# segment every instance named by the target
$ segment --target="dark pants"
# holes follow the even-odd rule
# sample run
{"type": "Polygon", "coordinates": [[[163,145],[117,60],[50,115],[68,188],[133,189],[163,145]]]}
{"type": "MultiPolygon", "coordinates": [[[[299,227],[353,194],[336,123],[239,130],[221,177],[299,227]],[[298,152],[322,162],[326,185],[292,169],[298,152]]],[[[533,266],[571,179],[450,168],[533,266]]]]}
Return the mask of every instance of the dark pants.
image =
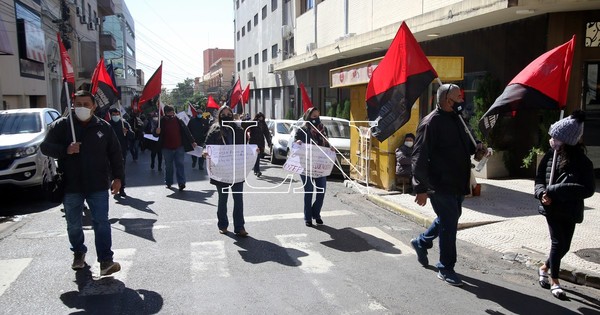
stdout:
{"type": "Polygon", "coordinates": [[[260,159],[261,155],[260,152],[257,156],[253,169],[254,173],[259,173],[260,171],[260,159]]]}
{"type": "Polygon", "coordinates": [[[134,140],[128,140],[128,144],[129,150],[131,154],[134,161],[137,161],[138,157],[138,142],[140,142],[136,139],[132,139],[134,140]]]}
{"type": "Polygon", "coordinates": [[[234,234],[244,229],[245,222],[243,212],[243,189],[244,183],[240,182],[232,185],[231,187],[227,186],[215,185],[218,193],[218,205],[217,209],[218,227],[220,229],[227,228],[229,224],[227,213],[227,203],[229,194],[228,191],[230,188],[234,203],[233,208],[234,234]]]}
{"type": "Polygon", "coordinates": [[[454,267],[457,260],[456,239],[458,221],[461,215],[462,209],[461,209],[464,196],[460,195],[444,194],[432,194],[430,197],[431,204],[437,216],[428,229],[418,237],[420,247],[428,249],[433,248],[433,240],[439,236],[440,259],[436,266],[440,270],[454,271],[454,267]]]}
{"type": "Polygon", "coordinates": [[[193,155],[191,156],[192,160],[192,167],[196,167],[195,166],[197,162],[198,164],[199,169],[203,169],[204,168],[204,164],[205,158],[201,157],[198,157],[193,155]]]}
{"type": "Polygon", "coordinates": [[[573,221],[562,218],[556,218],[549,216],[545,216],[548,224],[551,240],[551,248],[549,256],[545,264],[549,267],[552,278],[559,278],[560,264],[562,259],[569,251],[576,224],[573,221]]]}
{"type": "Polygon", "coordinates": [[[302,175],[300,175],[301,180],[304,186],[304,218],[305,222],[309,222],[313,219],[320,219],[321,217],[320,213],[324,202],[326,187],[327,178],[323,177],[313,178],[302,175]],[[316,195],[314,203],[312,201],[314,193],[316,195]]]}
{"type": "Polygon", "coordinates": [[[153,168],[155,163],[154,164],[156,156],[158,155],[158,168],[161,169],[162,162],[163,158],[162,153],[162,149],[152,149],[151,154],[151,168],[153,168]]]}

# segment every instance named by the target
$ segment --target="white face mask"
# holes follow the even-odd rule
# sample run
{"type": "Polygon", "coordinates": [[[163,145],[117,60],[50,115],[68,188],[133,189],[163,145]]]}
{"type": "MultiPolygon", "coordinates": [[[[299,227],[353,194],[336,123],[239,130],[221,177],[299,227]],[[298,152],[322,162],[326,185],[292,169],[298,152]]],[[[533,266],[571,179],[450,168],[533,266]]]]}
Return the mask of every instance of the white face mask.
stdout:
{"type": "Polygon", "coordinates": [[[553,150],[558,151],[561,147],[563,144],[563,142],[559,140],[552,138],[549,141],[550,146],[553,150]]]}
{"type": "Polygon", "coordinates": [[[404,145],[410,148],[413,146],[413,141],[406,141],[405,140],[404,145]]]}
{"type": "Polygon", "coordinates": [[[158,117],[153,117],[153,121],[157,122],[158,121],[158,117]]]}
{"type": "Polygon", "coordinates": [[[121,121],[120,120],[120,116],[111,116],[112,121],[117,122],[121,121]]]}
{"type": "Polygon", "coordinates": [[[92,115],[91,109],[84,107],[75,107],[75,114],[77,118],[81,121],[86,121],[90,119],[92,115]]]}

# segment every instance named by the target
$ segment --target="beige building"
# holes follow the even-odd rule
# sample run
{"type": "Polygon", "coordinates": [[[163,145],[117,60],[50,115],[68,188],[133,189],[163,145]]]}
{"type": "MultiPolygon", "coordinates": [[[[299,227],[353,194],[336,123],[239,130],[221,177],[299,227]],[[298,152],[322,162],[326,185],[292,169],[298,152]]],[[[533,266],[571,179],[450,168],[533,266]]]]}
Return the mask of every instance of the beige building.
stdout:
{"type": "Polygon", "coordinates": [[[234,83],[235,68],[234,63],[233,50],[225,49],[209,49],[204,51],[204,63],[209,65],[207,66],[202,77],[196,78],[195,83],[194,90],[203,93],[207,96],[210,95],[218,102],[225,102],[227,98],[228,94],[234,83]],[[207,63],[208,59],[213,58],[213,60],[216,55],[218,59],[209,64],[207,63]],[[213,53],[218,50],[220,54],[213,53]]]}

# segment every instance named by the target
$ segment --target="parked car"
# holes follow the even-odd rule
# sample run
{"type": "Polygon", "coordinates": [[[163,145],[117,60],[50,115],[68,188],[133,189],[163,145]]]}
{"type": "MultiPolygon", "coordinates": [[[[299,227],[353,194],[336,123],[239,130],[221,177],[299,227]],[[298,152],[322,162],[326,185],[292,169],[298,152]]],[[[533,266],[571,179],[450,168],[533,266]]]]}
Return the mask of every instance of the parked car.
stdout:
{"type": "MultiPolygon", "coordinates": [[[[345,119],[326,116],[320,116],[320,119],[328,133],[330,145],[337,149],[337,154],[336,168],[335,166],[331,174],[342,174],[342,169],[345,174],[349,175],[350,167],[350,121],[345,119]]],[[[288,142],[287,153],[289,153],[292,144],[295,138],[295,133],[297,132],[298,128],[303,126],[304,122],[301,118],[293,123],[288,142]]]]}
{"type": "Polygon", "coordinates": [[[271,164],[280,164],[284,162],[287,158],[287,149],[289,136],[291,127],[296,122],[293,120],[267,120],[267,125],[271,134],[273,147],[265,147],[265,155],[269,156],[271,164]]]}
{"type": "Polygon", "coordinates": [[[0,111],[0,184],[8,184],[23,187],[27,187],[41,185],[43,179],[44,171],[55,166],[55,160],[42,154],[39,147],[47,132],[49,124],[60,117],[60,113],[56,110],[51,108],[32,108],[30,109],[22,109],[4,110],[0,111]]]}

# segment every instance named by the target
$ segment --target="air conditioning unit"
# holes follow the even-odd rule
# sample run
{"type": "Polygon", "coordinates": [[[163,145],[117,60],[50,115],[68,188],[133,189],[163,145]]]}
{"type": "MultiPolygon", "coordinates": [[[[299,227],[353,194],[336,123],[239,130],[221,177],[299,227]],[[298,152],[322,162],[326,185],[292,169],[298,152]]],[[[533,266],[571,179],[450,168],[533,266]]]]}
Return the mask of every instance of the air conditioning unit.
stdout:
{"type": "Polygon", "coordinates": [[[247,79],[248,81],[252,81],[254,79],[254,75],[253,72],[248,72],[247,75],[247,79]]]}
{"type": "Polygon", "coordinates": [[[93,22],[89,22],[87,25],[88,30],[94,30],[94,24],[93,22]]]}
{"type": "Polygon", "coordinates": [[[79,16],[80,18],[80,23],[83,24],[87,24],[87,20],[85,15],[81,15],[79,16]]]}
{"type": "Polygon", "coordinates": [[[269,64],[268,67],[268,73],[274,73],[274,64],[269,64]]]}
{"type": "Polygon", "coordinates": [[[293,31],[293,29],[291,25],[283,25],[282,28],[282,38],[287,40],[294,36],[293,31]]]}
{"type": "Polygon", "coordinates": [[[317,48],[317,46],[315,42],[312,42],[308,44],[307,44],[306,49],[309,53],[310,52],[317,48]]]}
{"type": "Polygon", "coordinates": [[[100,23],[99,19],[100,18],[96,17],[94,22],[95,22],[96,25],[99,25],[100,23]]]}

